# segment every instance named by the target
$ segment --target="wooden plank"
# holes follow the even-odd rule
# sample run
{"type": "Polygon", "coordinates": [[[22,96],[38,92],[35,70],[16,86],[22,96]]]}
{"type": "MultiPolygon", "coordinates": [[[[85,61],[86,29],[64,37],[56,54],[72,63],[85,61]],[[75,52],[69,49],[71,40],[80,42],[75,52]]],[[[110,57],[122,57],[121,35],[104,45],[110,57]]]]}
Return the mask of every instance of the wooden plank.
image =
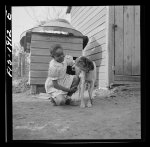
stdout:
{"type": "Polygon", "coordinates": [[[42,49],[47,48],[48,49],[53,46],[57,44],[59,44],[63,47],[62,48],[66,49],[75,50],[82,50],[83,46],[83,44],[78,44],[64,43],[54,42],[50,42],[36,41],[32,41],[31,44],[31,49],[32,47],[35,48],[44,48],[42,49]]]}
{"type": "Polygon", "coordinates": [[[31,78],[30,80],[30,84],[42,85],[45,84],[46,78],[31,78]]]}
{"type": "Polygon", "coordinates": [[[95,34],[94,35],[89,37],[89,43],[95,42],[94,41],[99,39],[105,36],[106,36],[106,28],[102,29],[104,30],[99,31],[95,34]]]}
{"type": "Polygon", "coordinates": [[[72,17],[71,22],[74,22],[78,16],[84,9],[86,7],[82,6],[78,8],[78,10],[73,14],[75,15],[72,15],[71,19],[72,17]]]}
{"type": "Polygon", "coordinates": [[[82,15],[82,19],[81,17],[80,21],[78,21],[78,24],[73,24],[77,27],[76,28],[80,30],[81,28],[86,27],[92,24],[92,22],[94,22],[100,18],[100,13],[103,13],[101,12],[104,8],[105,10],[105,6],[100,6],[94,7],[92,6],[90,10],[89,9],[83,17],[82,15]]]}
{"type": "MultiPolygon", "coordinates": [[[[50,56],[50,54],[49,49],[45,49],[35,48],[31,48],[31,56],[41,55],[42,56],[50,56]]],[[[73,50],[75,51],[68,49],[70,50],[64,49],[64,54],[73,56],[74,57],[78,57],[82,55],[82,51],[73,50]]]]}
{"type": "Polygon", "coordinates": [[[82,34],[87,34],[92,31],[92,30],[97,28],[97,27],[101,25],[105,22],[106,22],[106,15],[103,15],[99,20],[94,23],[89,27],[88,28],[84,28],[80,29],[80,32],[84,33],[82,34]]]}
{"type": "Polygon", "coordinates": [[[100,59],[105,59],[106,57],[106,51],[102,51],[104,52],[100,52],[96,54],[89,55],[88,58],[94,61],[100,59]]]}
{"type": "Polygon", "coordinates": [[[81,24],[81,20],[82,22],[84,18],[83,18],[85,14],[86,16],[86,13],[92,8],[89,6],[85,6],[87,7],[84,7],[82,11],[78,14],[74,20],[72,20],[72,23],[75,28],[77,27],[80,22],[81,24]]]}
{"type": "Polygon", "coordinates": [[[75,22],[79,17],[77,16],[73,22],[72,20],[72,24],[76,29],[79,28],[81,22],[82,24],[83,20],[84,20],[91,14],[89,13],[93,13],[91,12],[97,8],[98,7],[92,7],[90,6],[88,10],[88,12],[85,8],[86,12],[86,14],[85,12],[83,16],[83,13],[81,18],[80,16],[80,19],[76,22],[75,22]],[[79,24],[79,22],[80,22],[80,23],[79,24]]]}
{"type": "Polygon", "coordinates": [[[134,6],[135,10],[135,30],[134,34],[135,38],[135,45],[132,51],[132,75],[140,75],[140,6],[134,6]]]}
{"type": "Polygon", "coordinates": [[[51,36],[39,34],[32,34],[32,36],[31,40],[34,41],[43,41],[48,42],[46,41],[51,42],[55,42],[64,43],[68,43],[75,44],[73,43],[82,44],[83,43],[83,39],[81,38],[67,37],[61,37],[51,36]]]}
{"type": "MultiPolygon", "coordinates": [[[[104,19],[103,16],[106,15],[106,8],[105,6],[102,10],[101,12],[99,8],[98,11],[99,13],[97,15],[93,16],[92,17],[88,22],[81,27],[79,27],[81,28],[77,27],[78,30],[83,30],[81,31],[86,32],[86,30],[89,30],[95,27],[93,26],[97,24],[99,23],[99,24],[103,21],[105,21],[105,17],[104,19]]],[[[83,20],[82,23],[84,22],[83,20]]],[[[89,15],[88,17],[90,17],[89,15]]]]}
{"type": "Polygon", "coordinates": [[[133,6],[124,6],[124,75],[131,75],[132,73],[132,50],[134,43],[134,11],[133,6]]]}
{"type": "Polygon", "coordinates": [[[30,78],[37,77],[42,78],[46,78],[48,75],[48,68],[47,71],[34,71],[30,70],[29,72],[30,78]]]}
{"type": "Polygon", "coordinates": [[[117,25],[117,28],[115,28],[115,74],[122,74],[123,76],[123,6],[115,6],[115,25],[117,25]]]}
{"type": "MultiPolygon", "coordinates": [[[[31,94],[36,94],[37,92],[37,85],[31,85],[31,92],[30,90],[31,94]]],[[[30,84],[31,84],[31,83],[30,82],[30,84]]]]}
{"type": "Polygon", "coordinates": [[[97,41],[93,36],[93,40],[96,40],[94,42],[90,43],[87,45],[86,50],[89,50],[94,48],[95,47],[102,45],[106,43],[106,36],[105,36],[101,38],[100,37],[97,41]]]}
{"type": "Polygon", "coordinates": [[[107,23],[106,27],[107,33],[106,31],[107,40],[106,42],[107,46],[106,48],[108,56],[107,58],[108,62],[107,65],[108,63],[108,86],[112,83],[114,82],[114,70],[113,72],[112,68],[114,65],[114,41],[115,43],[114,38],[114,31],[112,25],[113,27],[114,21],[114,6],[107,6],[107,23]]]}
{"type": "Polygon", "coordinates": [[[105,58],[104,58],[97,60],[92,60],[95,62],[96,66],[102,66],[106,65],[106,61],[105,58]]]}
{"type": "Polygon", "coordinates": [[[94,55],[98,53],[101,53],[106,50],[106,44],[104,44],[102,45],[96,46],[92,48],[87,50],[87,49],[86,47],[83,51],[83,55],[86,56],[90,56],[94,55]]]}
{"type": "Polygon", "coordinates": [[[99,32],[105,29],[106,27],[106,23],[104,21],[104,23],[99,25],[99,26],[95,28],[90,32],[89,32],[86,34],[83,35],[87,35],[89,38],[92,37],[99,32]]]}
{"type": "Polygon", "coordinates": [[[76,8],[76,9],[74,13],[71,13],[71,22],[75,20],[80,11],[81,11],[85,8],[83,6],[79,6],[77,7],[76,8]]]}
{"type": "Polygon", "coordinates": [[[135,76],[121,75],[116,75],[114,79],[116,81],[127,81],[140,82],[140,76],[135,76]]]}
{"type": "Polygon", "coordinates": [[[76,6],[72,6],[71,13],[72,14],[73,14],[77,11],[78,7],[76,6]]]}
{"type": "Polygon", "coordinates": [[[41,70],[48,71],[49,64],[47,63],[48,64],[44,63],[30,63],[30,71],[35,70],[39,70],[37,71],[41,70]]]}
{"type": "Polygon", "coordinates": [[[36,62],[41,63],[49,63],[52,58],[49,56],[31,56],[30,59],[31,62],[34,63],[36,62]]]}
{"type": "Polygon", "coordinates": [[[82,17],[78,17],[78,21],[75,23],[74,21],[73,24],[77,29],[79,29],[89,21],[89,19],[88,19],[91,14],[99,7],[97,6],[90,6],[88,10],[87,9],[85,14],[82,14],[82,17]],[[79,18],[80,18],[80,19],[79,20],[79,18]]]}

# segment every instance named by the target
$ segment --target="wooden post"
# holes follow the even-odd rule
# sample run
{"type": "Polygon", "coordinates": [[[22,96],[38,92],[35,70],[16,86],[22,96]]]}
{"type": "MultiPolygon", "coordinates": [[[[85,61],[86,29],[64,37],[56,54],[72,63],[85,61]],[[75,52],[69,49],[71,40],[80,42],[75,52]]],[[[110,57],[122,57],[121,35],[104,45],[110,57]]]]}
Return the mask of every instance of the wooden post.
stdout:
{"type": "Polygon", "coordinates": [[[21,76],[24,76],[25,74],[25,53],[22,53],[21,64],[21,76]]]}
{"type": "Polygon", "coordinates": [[[21,77],[21,61],[22,53],[20,52],[18,56],[18,76],[21,77]]]}
{"type": "Polygon", "coordinates": [[[31,94],[36,94],[37,92],[37,85],[31,85],[31,94]]]}
{"type": "Polygon", "coordinates": [[[114,67],[114,30],[112,26],[113,26],[115,20],[114,17],[114,11],[115,7],[113,6],[108,6],[108,17],[107,32],[107,41],[108,41],[107,43],[108,47],[107,45],[108,53],[108,87],[112,85],[111,84],[115,83],[114,82],[114,70],[111,68],[114,67]]]}

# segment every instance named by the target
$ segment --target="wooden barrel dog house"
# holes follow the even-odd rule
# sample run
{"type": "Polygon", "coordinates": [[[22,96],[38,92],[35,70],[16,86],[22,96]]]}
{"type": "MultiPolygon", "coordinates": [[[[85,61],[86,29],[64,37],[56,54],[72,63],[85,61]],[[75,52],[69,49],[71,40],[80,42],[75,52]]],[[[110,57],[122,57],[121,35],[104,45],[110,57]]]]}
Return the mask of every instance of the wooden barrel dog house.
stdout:
{"type": "Polygon", "coordinates": [[[63,19],[53,19],[55,20],[51,20],[43,25],[33,28],[23,33],[21,36],[20,44],[25,47],[24,48],[25,53],[26,52],[30,52],[30,60],[29,79],[29,83],[31,86],[31,93],[33,94],[38,92],[36,88],[40,85],[44,85],[47,77],[48,72],[48,68],[50,60],[51,60],[49,51],[50,47],[56,44],[60,44],[63,48],[65,54],[73,56],[74,59],[82,55],[82,51],[84,46],[88,43],[88,38],[71,26],[69,22],[63,19]]]}

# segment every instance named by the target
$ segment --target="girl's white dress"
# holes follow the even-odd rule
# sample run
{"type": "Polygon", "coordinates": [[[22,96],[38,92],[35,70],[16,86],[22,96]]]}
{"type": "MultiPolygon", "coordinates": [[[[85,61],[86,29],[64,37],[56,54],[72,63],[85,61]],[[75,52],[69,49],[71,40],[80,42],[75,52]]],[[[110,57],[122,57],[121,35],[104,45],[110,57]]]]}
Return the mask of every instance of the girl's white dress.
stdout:
{"type": "Polygon", "coordinates": [[[48,74],[48,78],[46,79],[45,86],[46,93],[47,93],[53,98],[61,94],[66,95],[67,93],[67,92],[54,88],[52,80],[57,80],[59,85],[64,86],[62,87],[70,88],[71,85],[73,81],[74,75],[70,75],[66,73],[67,67],[68,65],[72,66],[74,63],[73,57],[69,55],[66,55],[63,62],[61,63],[58,62],[53,59],[50,61],[49,66],[48,74]]]}

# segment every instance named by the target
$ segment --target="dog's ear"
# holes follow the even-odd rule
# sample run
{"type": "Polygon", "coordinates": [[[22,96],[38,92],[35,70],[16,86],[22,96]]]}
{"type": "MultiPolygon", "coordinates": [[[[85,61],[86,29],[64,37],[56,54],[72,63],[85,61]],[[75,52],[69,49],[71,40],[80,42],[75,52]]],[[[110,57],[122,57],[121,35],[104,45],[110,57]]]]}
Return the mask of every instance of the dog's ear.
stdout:
{"type": "Polygon", "coordinates": [[[85,60],[86,64],[86,66],[88,69],[88,71],[95,69],[94,68],[93,62],[87,58],[85,58],[86,62],[85,60]]]}
{"type": "Polygon", "coordinates": [[[88,36],[83,36],[83,50],[85,48],[89,41],[89,40],[88,36]]]}

